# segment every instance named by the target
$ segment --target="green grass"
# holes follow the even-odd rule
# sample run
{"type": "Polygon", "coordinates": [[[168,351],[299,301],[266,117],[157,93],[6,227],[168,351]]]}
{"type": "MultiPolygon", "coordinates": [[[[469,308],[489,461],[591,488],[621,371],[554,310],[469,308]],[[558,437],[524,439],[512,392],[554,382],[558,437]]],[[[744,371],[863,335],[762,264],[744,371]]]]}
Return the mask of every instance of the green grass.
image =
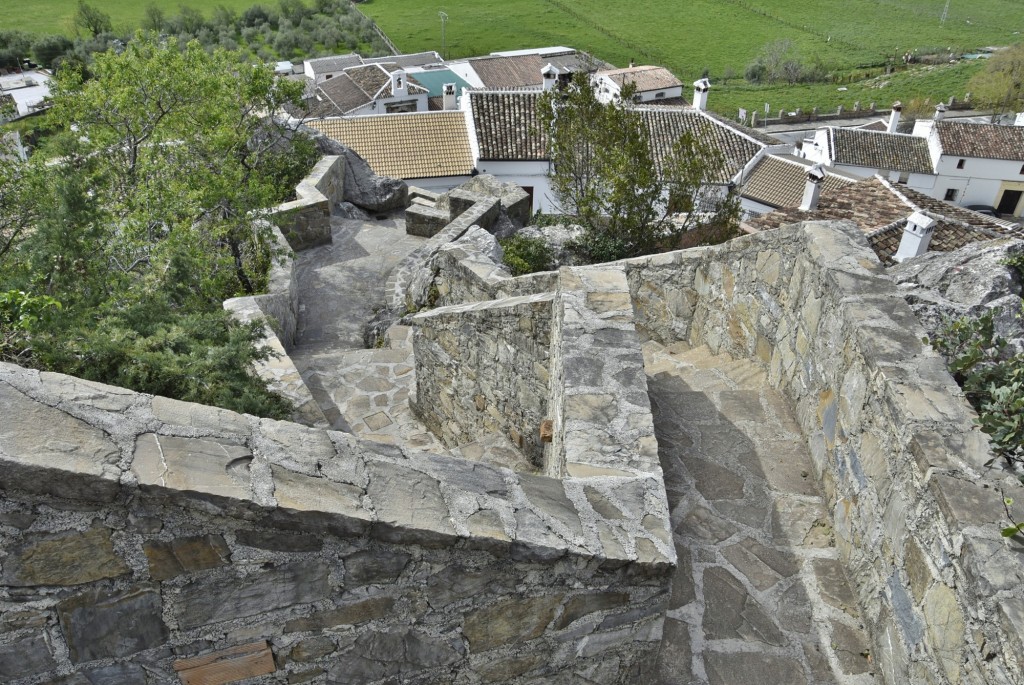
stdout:
{"type": "MultiPolygon", "coordinates": [[[[581,49],[622,67],[632,61],[665,65],[687,83],[701,76],[706,69],[720,86],[725,76],[739,77],[765,44],[779,39],[790,39],[804,60],[820,59],[834,74],[847,74],[878,67],[908,51],[952,48],[958,51],[971,51],[984,46],[1009,44],[1022,39],[1016,30],[1024,25],[1024,4],[1016,0],[954,0],[944,23],[939,22],[946,0],[760,0],[636,0],[626,3],[608,0],[504,0],[497,4],[474,0],[445,0],[441,3],[412,0],[368,0],[359,9],[375,20],[403,52],[442,48],[439,9],[447,12],[446,51],[453,58],[527,47],[566,45],[581,49]]],[[[882,88],[878,82],[846,83],[847,92],[836,91],[840,84],[756,87],[734,78],[712,92],[709,107],[734,116],[737,107],[762,108],[766,101],[776,108],[848,106],[860,98],[865,107],[873,99],[882,107],[897,99],[963,97],[967,80],[977,64],[928,71],[925,75],[897,74],[882,88]]]]}
{"type": "MultiPolygon", "coordinates": [[[[37,34],[62,33],[69,36],[75,35],[72,19],[77,7],[77,0],[31,0],[31,2],[11,2],[3,9],[4,29],[15,29],[37,34]]],[[[140,26],[146,7],[151,4],[149,0],[87,0],[88,4],[98,8],[111,16],[115,31],[130,33],[140,26]]],[[[239,12],[255,4],[261,4],[254,0],[218,0],[214,3],[203,0],[179,0],[175,2],[152,2],[161,8],[168,17],[178,14],[182,6],[186,6],[200,10],[208,18],[214,7],[219,4],[239,12]]],[[[261,3],[270,6],[277,6],[276,0],[271,0],[261,3]]]]}

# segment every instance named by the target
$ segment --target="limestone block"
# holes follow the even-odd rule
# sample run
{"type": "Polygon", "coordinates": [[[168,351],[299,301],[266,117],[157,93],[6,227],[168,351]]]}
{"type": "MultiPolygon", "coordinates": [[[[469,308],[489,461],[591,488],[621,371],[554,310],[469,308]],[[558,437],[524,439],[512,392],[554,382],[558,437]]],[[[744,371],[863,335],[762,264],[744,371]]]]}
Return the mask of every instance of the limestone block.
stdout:
{"type": "Polygon", "coordinates": [[[57,666],[49,651],[44,635],[40,633],[17,639],[5,645],[0,645],[0,679],[6,682],[27,676],[47,671],[57,666]]]}
{"type": "Polygon", "coordinates": [[[168,630],[162,620],[162,607],[160,594],[150,587],[142,585],[118,592],[110,592],[97,588],[62,601],[57,606],[61,627],[69,648],[69,658],[76,664],[103,658],[127,657],[144,650],[162,645],[168,637],[168,630]]]}
{"type": "Polygon", "coordinates": [[[965,620],[954,593],[948,586],[940,583],[933,586],[926,595],[923,607],[929,641],[939,665],[951,684],[958,684],[960,680],[965,644],[965,620]]]}
{"type": "Polygon", "coordinates": [[[357,521],[373,521],[373,515],[361,506],[361,499],[364,494],[363,489],[347,483],[339,483],[323,477],[306,476],[272,464],[271,470],[274,483],[274,495],[279,507],[300,512],[308,511],[338,514],[357,521]]]}
{"type": "Polygon", "coordinates": [[[345,574],[346,585],[352,586],[379,583],[390,583],[396,581],[412,557],[408,554],[372,550],[354,553],[344,558],[345,574]]]}
{"type": "Polygon", "coordinates": [[[128,573],[130,569],[114,551],[111,539],[111,530],[103,528],[93,528],[83,533],[71,531],[42,538],[34,537],[27,542],[11,549],[4,563],[3,584],[17,587],[49,585],[67,586],[87,583],[106,578],[112,578],[128,573]]]}
{"type": "Polygon", "coordinates": [[[120,457],[120,450],[103,432],[68,414],[31,399],[4,382],[0,383],[0,441],[0,488],[79,499],[110,501],[117,495],[120,472],[116,465],[120,457]]]}
{"type": "Polygon", "coordinates": [[[205,577],[198,577],[181,587],[176,607],[176,619],[180,627],[189,628],[258,614],[268,611],[324,599],[329,593],[328,579],[329,569],[325,563],[318,562],[295,562],[267,569],[257,570],[246,576],[214,581],[205,577]]]}
{"type": "Polygon", "coordinates": [[[513,642],[520,643],[528,641],[540,636],[554,617],[555,612],[562,600],[562,595],[548,595],[524,599],[515,599],[505,600],[468,614],[463,625],[463,632],[474,652],[484,651],[513,642]]]}
{"type": "Polygon", "coordinates": [[[792,683],[803,682],[805,679],[800,662],[794,659],[761,652],[728,652],[706,651],[704,659],[709,685],[734,685],[738,683],[755,683],[763,681],[766,674],[770,674],[773,681],[780,683],[792,683]]]}
{"type": "Polygon", "coordinates": [[[568,626],[577,620],[589,614],[611,610],[627,605],[630,600],[629,594],[618,592],[605,592],[601,593],[592,593],[575,596],[566,601],[561,614],[554,625],[554,629],[560,630],[568,626]]]}
{"type": "Polygon", "coordinates": [[[162,487],[176,490],[196,492],[249,501],[252,497],[249,469],[252,456],[248,449],[240,445],[208,439],[182,438],[145,433],[137,438],[132,470],[141,485],[162,487]]]}
{"type": "Polygon", "coordinates": [[[153,580],[162,581],[185,573],[219,567],[229,563],[230,551],[221,535],[208,535],[204,536],[180,538],[169,541],[148,541],[142,546],[149,563],[150,575],[153,580]]]}
{"type": "Polygon", "coordinates": [[[369,462],[366,467],[370,479],[367,488],[379,521],[399,526],[410,527],[454,535],[448,508],[441,494],[438,481],[419,471],[395,464],[380,462],[369,462]]]}
{"type": "Polygon", "coordinates": [[[355,625],[369,621],[386,617],[391,613],[395,603],[393,598],[386,596],[380,596],[346,604],[330,610],[316,612],[305,618],[291,620],[286,623],[284,629],[285,633],[296,632],[317,631],[344,625],[355,625]]]}
{"type": "Polygon", "coordinates": [[[240,435],[248,435],[250,431],[249,425],[243,415],[224,409],[166,398],[158,396],[153,398],[152,407],[153,414],[158,420],[175,425],[192,427],[202,431],[214,432],[219,434],[228,433],[240,435]]]}
{"type": "Polygon", "coordinates": [[[236,542],[241,545],[277,552],[305,553],[312,552],[319,552],[323,546],[322,540],[316,536],[287,531],[261,530],[237,530],[235,535],[236,542]]]}
{"type": "Polygon", "coordinates": [[[408,681],[412,675],[425,669],[453,664],[461,656],[451,644],[416,630],[407,629],[402,631],[372,632],[361,635],[355,642],[351,650],[342,655],[332,667],[329,673],[330,682],[340,685],[359,685],[387,678],[395,682],[408,681]]]}

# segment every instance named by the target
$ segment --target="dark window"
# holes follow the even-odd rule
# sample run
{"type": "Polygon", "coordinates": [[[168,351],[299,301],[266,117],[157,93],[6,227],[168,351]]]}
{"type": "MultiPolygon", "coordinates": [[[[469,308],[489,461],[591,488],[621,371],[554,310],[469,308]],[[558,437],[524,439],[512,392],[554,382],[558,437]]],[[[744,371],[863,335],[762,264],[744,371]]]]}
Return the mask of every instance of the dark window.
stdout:
{"type": "Polygon", "coordinates": [[[663,98],[665,97],[665,93],[663,92],[659,92],[655,94],[655,98],[663,98]]]}
{"type": "Polygon", "coordinates": [[[1024,175],[1024,165],[1022,165],[1022,167],[1020,171],[1020,174],[1024,175]]]}
{"type": "Polygon", "coordinates": [[[952,188],[946,190],[944,198],[945,201],[955,201],[957,197],[957,190],[952,188]]]}
{"type": "Polygon", "coordinates": [[[331,74],[329,74],[325,76],[325,80],[328,80],[332,78],[334,76],[331,74]]]}
{"type": "Polygon", "coordinates": [[[959,159],[957,163],[957,169],[963,169],[965,164],[965,160],[963,159],[959,159]]]}

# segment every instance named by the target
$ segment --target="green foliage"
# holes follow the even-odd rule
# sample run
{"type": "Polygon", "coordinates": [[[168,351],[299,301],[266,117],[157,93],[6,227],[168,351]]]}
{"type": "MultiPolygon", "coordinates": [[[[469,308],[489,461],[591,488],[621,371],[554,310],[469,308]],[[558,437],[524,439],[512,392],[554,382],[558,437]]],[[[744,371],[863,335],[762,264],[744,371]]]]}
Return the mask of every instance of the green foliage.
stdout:
{"type": "Polygon", "coordinates": [[[1008,353],[1006,341],[994,335],[994,310],[987,310],[983,315],[950,321],[929,341],[945,359],[953,376],[978,414],[978,422],[982,430],[987,433],[996,454],[1011,460],[1024,461],[1024,355],[1008,353]]]}
{"type": "Polygon", "coordinates": [[[976,101],[1000,112],[1011,111],[1019,111],[1024,102],[1024,41],[998,52],[986,62],[984,69],[970,80],[970,88],[976,101]]]}
{"type": "MultiPolygon", "coordinates": [[[[248,371],[252,361],[266,354],[258,349],[260,327],[232,324],[220,305],[227,297],[258,292],[264,285],[272,254],[268,223],[256,220],[258,210],[283,200],[317,157],[313,142],[279,127],[264,116],[300,96],[301,84],[275,79],[269,68],[252,66],[225,52],[208,53],[196,42],[181,47],[175,40],[140,34],[119,54],[112,51],[96,56],[90,80],[73,67],[61,70],[53,81],[54,106],[47,119],[64,132],[46,140],[44,154],[34,154],[26,163],[6,158],[0,171],[0,290],[62,302],[61,312],[32,320],[30,343],[5,354],[21,363],[160,394],[273,416],[286,416],[285,405],[248,371]]],[[[19,342],[26,337],[10,320],[0,328],[19,342]]]]}
{"type": "Polygon", "coordinates": [[[31,38],[28,34],[14,30],[0,30],[0,68],[18,68],[23,60],[28,57],[31,45],[31,38]]]}
{"type": "Polygon", "coordinates": [[[70,51],[73,47],[72,41],[63,35],[49,35],[40,37],[33,42],[31,49],[32,55],[35,62],[47,68],[51,68],[56,60],[70,51]]]}
{"type": "Polygon", "coordinates": [[[756,58],[747,67],[744,78],[753,83],[775,83],[784,82],[790,84],[823,81],[828,77],[828,71],[819,59],[807,64],[802,61],[796,53],[794,44],[791,40],[782,39],[766,44],[756,58]]]}
{"type": "Polygon", "coordinates": [[[735,224],[739,209],[734,197],[721,186],[725,170],[724,158],[714,148],[702,145],[692,134],[684,133],[669,151],[655,155],[646,124],[640,112],[630,107],[632,89],[622,89],[622,105],[599,102],[587,75],[578,73],[566,88],[545,93],[539,106],[542,125],[550,131],[549,152],[553,168],[550,185],[563,213],[571,214],[585,231],[571,246],[584,260],[593,263],[632,257],[674,248],[685,233],[708,223],[735,224]]]}
{"type": "Polygon", "coordinates": [[[87,4],[84,0],[78,0],[77,9],[73,19],[74,27],[83,29],[89,32],[93,37],[112,32],[112,23],[110,15],[101,11],[100,9],[92,5],[87,4]]]}
{"type": "Polygon", "coordinates": [[[515,235],[499,241],[504,252],[503,263],[509,267],[513,277],[552,269],[554,259],[554,255],[551,249],[542,238],[531,238],[519,235],[515,235]]]}
{"type": "Polygon", "coordinates": [[[32,296],[22,291],[12,290],[0,293],[0,360],[17,362],[29,358],[32,352],[32,336],[40,328],[41,322],[55,310],[61,310],[61,304],[56,300],[47,296],[32,296]]]}

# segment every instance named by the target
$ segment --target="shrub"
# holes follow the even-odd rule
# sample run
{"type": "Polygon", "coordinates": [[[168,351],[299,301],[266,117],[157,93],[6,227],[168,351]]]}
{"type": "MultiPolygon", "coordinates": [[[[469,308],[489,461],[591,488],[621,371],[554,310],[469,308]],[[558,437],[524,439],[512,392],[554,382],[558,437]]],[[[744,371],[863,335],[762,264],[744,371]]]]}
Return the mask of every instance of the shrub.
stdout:
{"type": "Polygon", "coordinates": [[[553,251],[542,238],[532,238],[516,235],[509,238],[499,241],[504,251],[503,262],[507,265],[514,276],[518,276],[537,272],[550,270],[553,266],[554,258],[553,251]]]}

